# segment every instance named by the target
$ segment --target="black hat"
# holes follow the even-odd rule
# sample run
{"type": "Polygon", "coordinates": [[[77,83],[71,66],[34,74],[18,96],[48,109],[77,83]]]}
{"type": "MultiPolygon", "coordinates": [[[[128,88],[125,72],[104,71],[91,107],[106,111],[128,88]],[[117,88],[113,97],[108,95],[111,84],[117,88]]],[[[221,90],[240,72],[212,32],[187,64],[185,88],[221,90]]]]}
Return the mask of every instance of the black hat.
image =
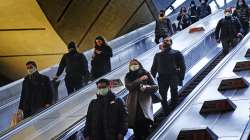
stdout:
{"type": "Polygon", "coordinates": [[[165,10],[160,10],[161,13],[165,13],[165,10]]]}
{"type": "Polygon", "coordinates": [[[106,83],[104,84],[109,85],[110,81],[107,79],[101,79],[97,81],[96,84],[97,85],[100,83],[106,83]]]}
{"type": "Polygon", "coordinates": [[[74,50],[76,47],[75,43],[72,41],[68,44],[67,48],[69,49],[73,48],[74,50]]]}

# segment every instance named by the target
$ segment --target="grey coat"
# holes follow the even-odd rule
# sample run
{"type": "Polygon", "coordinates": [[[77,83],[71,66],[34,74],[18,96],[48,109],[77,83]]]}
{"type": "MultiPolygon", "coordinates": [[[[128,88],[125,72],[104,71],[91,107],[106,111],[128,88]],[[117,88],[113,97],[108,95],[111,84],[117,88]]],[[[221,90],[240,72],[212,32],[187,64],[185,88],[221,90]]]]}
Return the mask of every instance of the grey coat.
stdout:
{"type": "Polygon", "coordinates": [[[138,79],[137,79],[133,81],[129,81],[126,77],[125,80],[125,85],[128,90],[129,90],[129,94],[126,102],[128,107],[128,124],[130,128],[133,128],[135,121],[137,105],[137,99],[139,102],[139,104],[144,114],[144,117],[152,121],[154,121],[153,112],[153,105],[151,95],[152,91],[154,91],[156,85],[150,73],[148,73],[149,78],[148,81],[141,81],[138,79]],[[150,83],[151,87],[146,88],[145,92],[140,90],[140,85],[146,82],[146,83],[150,83]],[[152,87],[153,86],[155,87],[152,87]]]}

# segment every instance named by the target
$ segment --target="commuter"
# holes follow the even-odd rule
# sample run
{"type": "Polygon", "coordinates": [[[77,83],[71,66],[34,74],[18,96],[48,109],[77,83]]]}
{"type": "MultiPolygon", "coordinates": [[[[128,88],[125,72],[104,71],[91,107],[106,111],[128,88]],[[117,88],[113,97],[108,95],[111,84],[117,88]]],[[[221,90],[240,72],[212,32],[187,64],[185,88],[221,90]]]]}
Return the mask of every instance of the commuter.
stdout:
{"type": "Polygon", "coordinates": [[[197,11],[198,11],[198,15],[199,19],[201,19],[209,15],[210,13],[211,15],[211,7],[207,4],[207,0],[200,0],[201,4],[198,8],[197,11]]]}
{"type": "Polygon", "coordinates": [[[192,24],[198,21],[199,20],[198,16],[198,12],[197,7],[195,3],[196,2],[192,0],[190,4],[189,11],[188,9],[188,14],[190,18],[191,24],[192,24]]]}
{"type": "Polygon", "coordinates": [[[163,48],[161,52],[157,53],[154,57],[153,63],[151,69],[151,73],[153,77],[156,77],[157,72],[158,74],[158,79],[157,77],[159,87],[159,91],[163,99],[162,102],[162,106],[167,116],[168,112],[169,114],[169,109],[167,99],[167,93],[170,85],[171,97],[171,103],[173,108],[177,105],[178,101],[178,84],[181,85],[184,78],[185,72],[186,67],[185,66],[184,58],[181,52],[174,50],[171,48],[172,44],[172,40],[170,37],[166,37],[163,42],[163,48]]]}
{"type": "Polygon", "coordinates": [[[234,11],[233,16],[235,16],[240,20],[244,33],[245,36],[248,33],[249,29],[249,19],[250,15],[249,8],[245,1],[246,0],[237,0],[236,6],[236,10],[234,11]]]}
{"type": "Polygon", "coordinates": [[[110,72],[111,72],[111,64],[110,60],[113,55],[112,50],[113,49],[109,46],[108,45],[105,40],[102,36],[97,36],[95,40],[95,47],[94,52],[92,57],[91,66],[92,66],[91,70],[92,78],[95,79],[96,79],[110,72]]]}
{"type": "Polygon", "coordinates": [[[185,29],[186,28],[190,25],[191,21],[190,23],[190,18],[187,12],[187,11],[186,7],[181,7],[181,9],[177,17],[178,23],[178,29],[181,30],[185,29]]]}
{"type": "Polygon", "coordinates": [[[101,79],[96,83],[98,88],[97,93],[97,99],[93,99],[90,103],[88,109],[85,128],[83,132],[83,134],[86,140],[123,140],[123,139],[126,134],[128,128],[128,124],[127,117],[128,117],[127,108],[125,104],[121,98],[116,97],[114,93],[111,91],[110,86],[109,80],[105,79],[101,79]]]}
{"type": "Polygon", "coordinates": [[[159,18],[160,19],[156,20],[155,33],[155,43],[158,44],[159,44],[159,40],[162,38],[164,38],[168,36],[170,36],[174,33],[170,19],[165,16],[165,12],[164,10],[160,10],[159,18]]]}
{"type": "Polygon", "coordinates": [[[55,81],[61,75],[65,68],[66,70],[65,83],[68,93],[69,94],[70,94],[81,88],[83,85],[87,84],[89,76],[88,63],[86,58],[84,54],[77,52],[76,46],[74,42],[72,40],[68,45],[68,53],[64,54],[59,65],[58,70],[54,79],[55,81]]]}
{"type": "Polygon", "coordinates": [[[150,132],[150,128],[153,123],[154,120],[153,115],[153,105],[151,95],[152,92],[156,92],[158,88],[155,83],[150,73],[145,70],[142,65],[138,60],[134,59],[130,61],[129,66],[129,71],[126,75],[125,80],[125,85],[126,87],[129,91],[128,100],[127,98],[128,113],[128,123],[130,128],[133,128],[134,134],[136,140],[144,140],[148,136],[150,132]]]}
{"type": "Polygon", "coordinates": [[[224,18],[220,19],[216,27],[215,34],[216,39],[219,44],[220,40],[222,42],[223,50],[224,55],[225,55],[229,52],[230,48],[234,47],[238,42],[239,39],[242,35],[240,31],[241,29],[241,25],[238,19],[233,17],[232,18],[232,13],[230,8],[226,8],[224,12],[225,16],[224,18]]]}
{"type": "Polygon", "coordinates": [[[28,61],[26,64],[28,74],[24,79],[22,86],[22,90],[21,95],[19,106],[19,112],[23,112],[24,119],[25,118],[29,117],[32,115],[39,112],[50,105],[51,105],[52,101],[52,96],[53,96],[51,83],[49,78],[47,76],[40,74],[37,70],[37,66],[35,62],[33,61],[28,61]]]}

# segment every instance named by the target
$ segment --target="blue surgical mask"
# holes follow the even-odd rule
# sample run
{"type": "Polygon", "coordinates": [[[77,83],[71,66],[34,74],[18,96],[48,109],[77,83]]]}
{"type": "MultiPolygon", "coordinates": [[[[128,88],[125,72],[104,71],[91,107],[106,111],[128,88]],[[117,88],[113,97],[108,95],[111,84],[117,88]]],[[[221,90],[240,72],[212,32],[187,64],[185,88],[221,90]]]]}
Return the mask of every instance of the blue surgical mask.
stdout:
{"type": "Polygon", "coordinates": [[[97,90],[97,95],[99,95],[104,96],[108,94],[109,90],[109,88],[101,88],[97,90]]]}

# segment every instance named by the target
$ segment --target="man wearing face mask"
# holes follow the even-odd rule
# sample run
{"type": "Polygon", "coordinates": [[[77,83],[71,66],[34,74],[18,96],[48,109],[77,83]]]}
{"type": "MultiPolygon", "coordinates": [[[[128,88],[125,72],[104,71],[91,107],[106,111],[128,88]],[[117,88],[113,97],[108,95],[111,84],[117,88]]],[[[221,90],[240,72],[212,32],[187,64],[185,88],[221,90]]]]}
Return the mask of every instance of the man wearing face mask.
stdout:
{"type": "Polygon", "coordinates": [[[37,66],[35,62],[34,61],[30,61],[26,63],[27,71],[28,75],[25,77],[23,82],[21,96],[19,106],[19,112],[23,112],[24,118],[26,118],[36,113],[37,113],[46,107],[48,107],[52,102],[52,96],[53,96],[51,83],[49,78],[47,76],[40,74],[37,70],[37,66]]]}
{"type": "Polygon", "coordinates": [[[84,54],[77,52],[76,46],[74,42],[72,40],[68,45],[68,53],[64,54],[61,60],[59,65],[58,70],[55,77],[54,76],[54,80],[58,79],[58,78],[63,72],[65,68],[66,70],[65,69],[66,74],[65,79],[65,83],[68,93],[69,94],[70,94],[81,88],[82,86],[87,84],[88,82],[89,77],[88,62],[84,54]]]}
{"type": "Polygon", "coordinates": [[[97,99],[93,99],[90,103],[88,109],[85,126],[84,132],[83,133],[86,140],[123,140],[123,139],[127,132],[128,126],[128,118],[127,108],[125,105],[124,101],[120,98],[116,97],[114,93],[112,92],[110,88],[110,84],[109,80],[105,79],[100,79],[100,80],[96,82],[97,86],[97,99]]]}
{"type": "Polygon", "coordinates": [[[241,25],[238,19],[233,17],[232,16],[231,10],[232,9],[228,8],[224,10],[225,18],[220,19],[216,27],[215,34],[216,39],[219,44],[220,40],[222,42],[223,50],[224,55],[226,55],[232,47],[233,47],[237,44],[240,37],[242,36],[241,31],[241,25]]]}
{"type": "Polygon", "coordinates": [[[200,0],[201,4],[198,8],[197,10],[198,14],[198,18],[201,19],[211,14],[211,7],[207,4],[207,0],[200,0]]]}
{"type": "Polygon", "coordinates": [[[167,93],[170,86],[171,96],[171,103],[173,108],[177,105],[178,101],[178,84],[181,85],[184,78],[185,72],[186,66],[185,68],[185,63],[184,58],[181,52],[174,50],[171,48],[172,44],[172,40],[170,37],[166,37],[164,40],[163,44],[163,48],[161,52],[157,53],[154,57],[153,63],[151,69],[151,73],[153,77],[156,77],[157,72],[158,74],[158,79],[157,77],[159,87],[159,91],[163,99],[162,103],[162,107],[167,115],[169,113],[169,109],[167,99],[167,93]]]}
{"type": "Polygon", "coordinates": [[[249,23],[250,13],[249,8],[246,2],[244,1],[246,0],[237,0],[236,6],[236,10],[234,10],[233,16],[237,17],[240,21],[243,29],[245,31],[243,32],[245,36],[248,33],[249,29],[249,23]]]}
{"type": "Polygon", "coordinates": [[[156,20],[155,33],[155,43],[158,44],[159,44],[159,40],[162,38],[164,38],[168,36],[171,36],[174,32],[172,27],[172,23],[171,23],[170,19],[165,16],[165,12],[164,10],[160,10],[159,18],[160,19],[156,20]]]}

